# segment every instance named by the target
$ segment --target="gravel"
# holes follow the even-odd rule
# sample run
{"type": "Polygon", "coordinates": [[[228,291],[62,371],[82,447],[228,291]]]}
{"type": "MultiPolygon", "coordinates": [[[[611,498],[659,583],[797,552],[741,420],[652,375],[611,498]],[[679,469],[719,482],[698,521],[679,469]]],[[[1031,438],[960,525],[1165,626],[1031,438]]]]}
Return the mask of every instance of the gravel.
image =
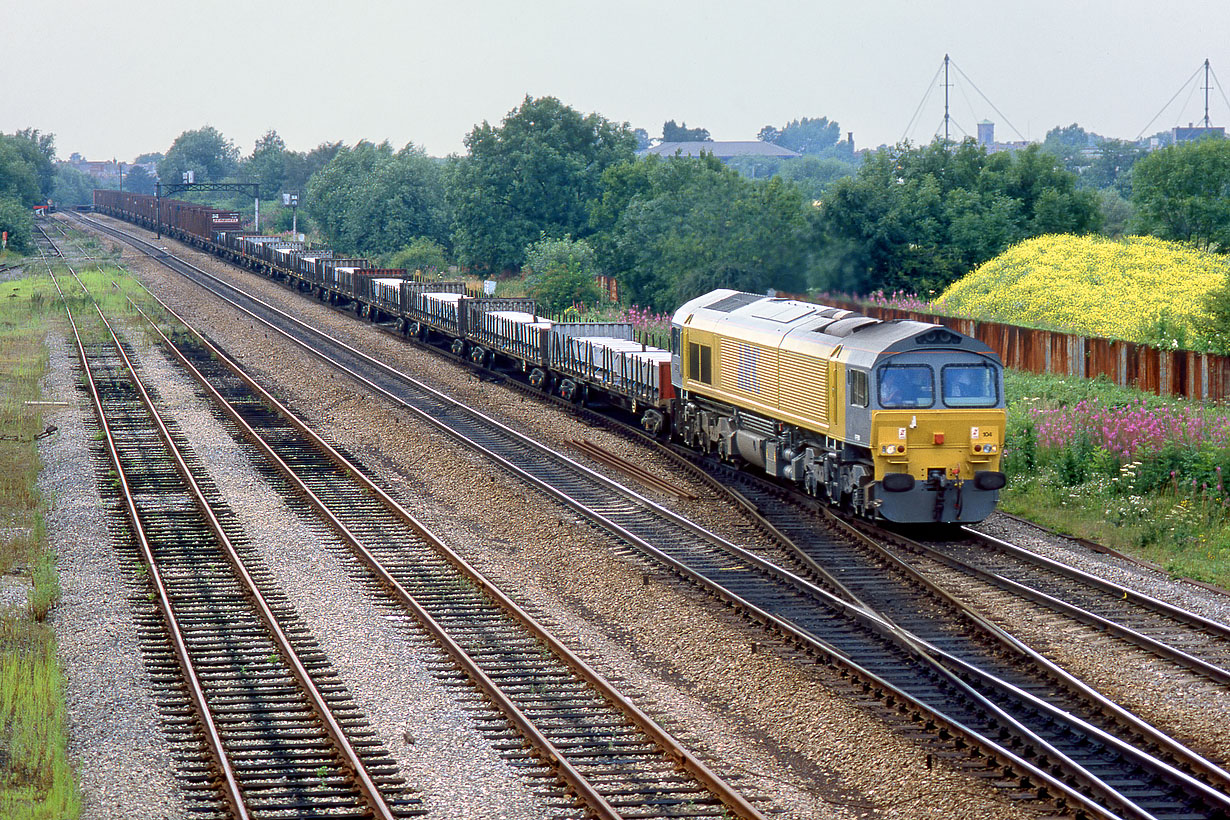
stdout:
{"type": "Polygon", "coordinates": [[[75,389],[75,352],[62,336],[52,332],[48,338],[50,357],[45,396],[70,403],[67,407],[49,406],[42,410],[47,423],[58,425],[58,432],[38,445],[43,466],[38,485],[48,502],[46,530],[56,557],[63,597],[50,616],[57,633],[59,658],[64,672],[69,734],[68,750],[82,785],[82,817],[101,820],[140,818],[179,820],[189,816],[177,783],[171,750],[161,728],[128,599],[134,591],[125,580],[106,525],[106,514],[96,486],[96,471],[88,448],[95,421],[85,393],[75,389]]]}
{"type": "Polygon", "coordinates": [[[1215,591],[1117,557],[1109,554],[1096,552],[1083,544],[1006,515],[994,514],[976,528],[980,531],[1061,562],[1222,623],[1230,623],[1230,591],[1215,591]]]}
{"type": "Polygon", "coordinates": [[[501,818],[529,820],[545,815],[543,806],[482,737],[455,690],[442,685],[427,666],[445,657],[393,608],[374,605],[357,580],[363,573],[341,543],[318,523],[303,520],[286,506],[277,490],[255,471],[244,446],[238,445],[191,382],[158,351],[141,353],[143,376],[158,385],[159,397],[182,433],[193,442],[193,448],[264,563],[278,577],[281,588],[322,649],[412,788],[422,791],[429,818],[501,818]]]}
{"type": "MultiPolygon", "coordinates": [[[[1230,762],[1230,689],[1193,672],[1187,671],[1093,628],[1067,619],[1009,595],[995,595],[992,602],[967,596],[967,602],[986,613],[994,621],[1117,702],[1225,768],[1230,762]]],[[[1230,622],[1230,597],[1109,555],[1098,553],[1083,545],[1004,515],[994,515],[978,527],[980,531],[1220,622],[1230,622]]],[[[937,575],[953,578],[952,588],[963,586],[955,573],[936,567],[937,575]]]]}
{"type": "MultiPolygon", "coordinates": [[[[870,710],[853,702],[833,672],[802,660],[709,599],[635,556],[620,543],[576,520],[575,515],[494,469],[438,432],[324,369],[314,358],[271,342],[265,331],[221,308],[213,297],[133,254],[129,264],[152,288],[234,353],[294,408],[359,457],[419,518],[554,629],[560,637],[725,774],[740,775],[745,792],[764,796],[781,817],[1022,817],[1031,812],[943,759],[927,769],[927,748],[893,732],[870,710]]],[[[988,615],[1099,689],[1218,761],[1230,758],[1230,696],[1220,688],[1091,630],[1003,596],[976,601],[988,615]]],[[[557,447],[585,437],[675,481],[670,465],[614,434],[594,429],[508,390],[476,380],[472,374],[255,276],[236,271],[202,254],[182,252],[197,264],[373,353],[404,372],[422,379],[557,447]]],[[[356,594],[348,599],[347,563],[318,532],[315,538],[289,536],[277,554],[313,567],[301,590],[291,592],[313,622],[318,610],[346,611],[382,627],[368,626],[371,646],[331,642],[327,648],[349,683],[356,667],[391,656],[411,679],[426,656],[409,633],[356,594]]],[[[982,530],[1222,622],[1230,621],[1230,598],[1103,554],[997,514],[982,525],[982,530]]],[[[432,732],[460,739],[449,694],[408,719],[380,686],[370,696],[358,676],[355,692],[385,739],[411,719],[420,720],[417,746],[432,732]]],[[[696,483],[683,482],[700,500],[684,503],[664,494],[656,499],[745,545],[759,545],[749,524],[696,483]]],[[[288,511],[269,500],[241,509],[253,526],[292,527],[288,511]]],[[[247,469],[237,461],[215,479],[239,493],[247,469]]],[[[414,784],[432,783],[407,756],[402,764],[414,784]]],[[[449,766],[446,747],[438,765],[430,754],[422,770],[449,766]]]]}
{"type": "MultiPolygon", "coordinates": [[[[622,544],[576,521],[574,515],[492,468],[433,429],[413,421],[406,412],[366,396],[344,378],[324,371],[317,360],[273,342],[247,318],[237,318],[208,295],[133,255],[130,266],[161,295],[245,362],[276,392],[364,461],[424,522],[558,632],[568,645],[612,678],[644,709],[665,723],[723,774],[738,776],[745,792],[767,798],[766,808],[788,818],[875,816],[957,818],[1032,816],[1032,812],[940,756],[928,769],[928,747],[898,734],[849,696],[836,674],[797,657],[708,598],[632,555],[622,544]]],[[[593,429],[514,394],[268,282],[229,269],[204,256],[185,252],[196,264],[242,282],[246,289],[370,350],[402,370],[436,385],[552,443],[584,437],[639,461],[661,475],[670,475],[669,467],[641,454],[620,437],[593,429]]],[[[689,487],[701,500],[682,504],[661,498],[738,541],[754,543],[749,524],[699,486],[689,487]]]]}

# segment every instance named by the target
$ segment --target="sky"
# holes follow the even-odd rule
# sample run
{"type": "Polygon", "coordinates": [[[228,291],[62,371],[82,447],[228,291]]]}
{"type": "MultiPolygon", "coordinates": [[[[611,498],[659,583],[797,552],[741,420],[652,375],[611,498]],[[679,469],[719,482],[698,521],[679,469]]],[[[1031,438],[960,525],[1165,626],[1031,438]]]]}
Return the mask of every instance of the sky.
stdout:
{"type": "MultiPolygon", "coordinates": [[[[180,0],[4,0],[0,55],[0,133],[30,127],[56,134],[57,156],[130,160],[142,152],[165,151],[180,133],[211,124],[247,155],[260,135],[275,128],[292,150],[307,150],[324,141],[414,143],[436,157],[465,152],[464,137],[478,122],[498,123],[527,96],[555,96],[570,106],[659,135],[666,119],[707,128],[716,140],[751,140],[764,125],[823,115],[853,134],[857,148],[931,139],[943,121],[943,90],[934,78],[946,52],[951,58],[953,135],[973,134],[980,119],[994,120],[997,139],[1042,139],[1050,128],[1075,122],[1101,135],[1130,139],[1203,118],[1203,92],[1191,77],[1208,57],[1217,77],[1230,81],[1230,3],[1146,0],[1020,0],[1014,3],[874,0],[751,2],[685,0],[574,2],[562,0],[404,0],[184,2],[180,0]],[[1151,119],[1181,90],[1178,99],[1145,131],[1151,119]]],[[[1210,105],[1213,125],[1230,125],[1229,92],[1214,84],[1210,105]]]]}

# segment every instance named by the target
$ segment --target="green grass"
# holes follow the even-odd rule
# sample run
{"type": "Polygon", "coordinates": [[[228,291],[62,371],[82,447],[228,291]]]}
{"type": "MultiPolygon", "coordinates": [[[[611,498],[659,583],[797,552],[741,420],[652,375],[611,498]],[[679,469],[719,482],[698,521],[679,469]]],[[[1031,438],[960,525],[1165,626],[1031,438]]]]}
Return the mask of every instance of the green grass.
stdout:
{"type": "Polygon", "coordinates": [[[44,620],[60,596],[54,556],[46,542],[43,519],[44,503],[36,487],[41,465],[34,436],[44,429],[38,406],[26,403],[42,399],[40,381],[48,366],[45,339],[49,322],[62,312],[48,276],[33,276],[0,284],[0,528],[0,573],[16,573],[31,579],[27,608],[0,616],[0,817],[57,820],[80,815],[80,796],[67,755],[67,736],[62,680],[55,649],[55,635],[44,620]]]}
{"type": "Polygon", "coordinates": [[[1091,400],[1106,406],[1125,407],[1143,402],[1144,415],[1188,409],[1222,420],[1225,409],[1145,393],[1099,381],[1012,372],[1006,374],[1005,389],[1010,409],[1004,464],[1010,482],[1001,493],[1000,508],[1066,534],[1078,536],[1160,565],[1172,574],[1230,587],[1230,498],[1221,486],[1222,464],[1230,472],[1230,450],[1215,442],[1173,442],[1154,452],[1142,452],[1127,459],[1117,457],[1089,436],[1077,435],[1060,447],[1048,448],[1037,444],[1034,417],[1091,400]]]}

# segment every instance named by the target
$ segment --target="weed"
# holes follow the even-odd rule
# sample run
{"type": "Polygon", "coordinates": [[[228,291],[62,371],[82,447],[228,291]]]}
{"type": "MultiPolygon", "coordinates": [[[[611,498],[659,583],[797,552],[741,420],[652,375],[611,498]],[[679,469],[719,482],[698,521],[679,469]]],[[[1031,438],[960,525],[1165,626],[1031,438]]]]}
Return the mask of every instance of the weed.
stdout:
{"type": "Polygon", "coordinates": [[[1223,408],[1140,393],[1108,382],[1010,372],[1004,380],[1010,409],[1003,467],[1010,481],[1001,495],[1001,508],[1064,532],[1084,537],[1163,565],[1173,573],[1230,586],[1230,496],[1223,475],[1230,473],[1230,419],[1223,408]]]}
{"type": "Polygon", "coordinates": [[[45,502],[36,488],[41,465],[34,436],[44,428],[40,412],[32,412],[27,402],[42,398],[40,381],[46,369],[47,353],[44,340],[48,327],[63,311],[49,277],[41,276],[6,282],[17,298],[0,300],[0,416],[0,517],[16,536],[0,540],[0,572],[23,567],[29,574],[28,613],[8,615],[0,621],[0,818],[76,818],[80,813],[80,797],[66,753],[66,726],[61,674],[55,655],[55,636],[43,621],[61,595],[53,555],[47,547],[42,512],[45,502]]]}

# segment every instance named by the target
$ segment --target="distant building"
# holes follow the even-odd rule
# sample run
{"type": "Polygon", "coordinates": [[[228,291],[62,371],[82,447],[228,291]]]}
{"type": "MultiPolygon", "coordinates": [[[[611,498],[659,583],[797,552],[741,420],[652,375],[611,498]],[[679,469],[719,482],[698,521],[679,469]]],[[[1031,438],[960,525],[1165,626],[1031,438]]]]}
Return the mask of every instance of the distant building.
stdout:
{"type": "Polygon", "coordinates": [[[1191,142],[1206,137],[1225,138],[1225,127],[1214,127],[1194,126],[1190,121],[1187,127],[1177,126],[1172,129],[1172,144],[1177,144],[1185,142],[1191,142]]]}
{"type": "MultiPolygon", "coordinates": [[[[68,161],[61,161],[61,165],[66,165],[87,174],[101,184],[118,184],[121,169],[126,179],[128,174],[137,164],[133,163],[119,162],[115,160],[95,161],[86,160],[78,153],[74,152],[68,161]]],[[[152,177],[157,178],[157,164],[153,162],[139,163],[152,177]]]]}
{"type": "Polygon", "coordinates": [[[711,154],[720,160],[725,161],[740,157],[776,158],[781,159],[801,157],[799,153],[762,140],[738,141],[721,141],[708,140],[688,142],[663,142],[637,153],[644,155],[674,156],[677,152],[686,157],[698,157],[703,153],[711,154]]]}
{"type": "Polygon", "coordinates": [[[979,145],[989,145],[994,143],[994,122],[987,120],[983,120],[977,124],[977,140],[979,145]]]}
{"type": "Polygon", "coordinates": [[[91,161],[80,158],[70,161],[68,165],[91,176],[99,181],[108,178],[114,178],[118,176],[118,167],[115,161],[91,161]]]}
{"type": "Polygon", "coordinates": [[[983,120],[977,124],[977,143],[985,148],[988,154],[992,154],[1007,151],[1020,151],[1032,143],[1025,140],[1010,142],[999,142],[995,141],[994,133],[995,123],[988,120],[983,120]]]}

